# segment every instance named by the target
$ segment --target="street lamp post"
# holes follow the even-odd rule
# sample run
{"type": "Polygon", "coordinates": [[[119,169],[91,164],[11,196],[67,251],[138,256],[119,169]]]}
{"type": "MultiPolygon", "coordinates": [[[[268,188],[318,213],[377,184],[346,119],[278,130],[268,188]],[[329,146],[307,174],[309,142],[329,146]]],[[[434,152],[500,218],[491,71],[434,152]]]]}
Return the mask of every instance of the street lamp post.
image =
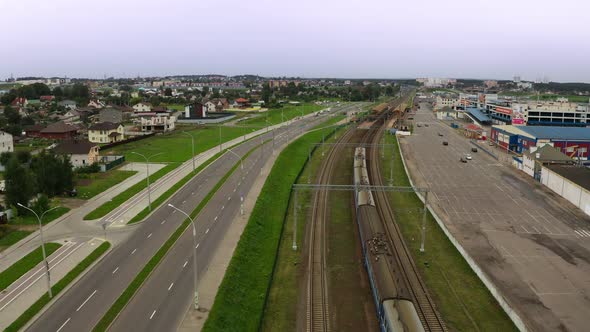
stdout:
{"type": "Polygon", "coordinates": [[[219,131],[219,152],[223,151],[222,150],[222,137],[221,128],[221,124],[218,125],[219,131]]]}
{"type": "MultiPolygon", "coordinates": [[[[272,136],[273,134],[272,141],[272,148],[273,150],[272,151],[274,156],[275,150],[275,130],[273,127],[272,132],[272,136]]],[[[275,125],[270,122],[271,121],[266,120],[266,123],[272,126],[273,125],[275,125]]],[[[266,127],[269,128],[269,126],[266,127]]]]}
{"type": "Polygon", "coordinates": [[[194,249],[193,260],[194,280],[195,278],[194,287],[194,309],[199,310],[198,284],[198,280],[197,257],[197,248],[196,229],[196,225],[194,219],[188,214],[182,210],[169,203],[168,206],[172,208],[186,216],[191,222],[193,230],[192,234],[193,234],[194,249]]]}
{"type": "Polygon", "coordinates": [[[191,157],[192,161],[193,173],[196,171],[195,164],[195,159],[194,142],[194,136],[191,134],[185,131],[182,132],[182,133],[187,135],[191,138],[192,148],[192,153],[191,157]]]}
{"type": "Polygon", "coordinates": [[[150,213],[151,211],[151,198],[150,183],[149,176],[150,178],[149,169],[149,159],[150,159],[158,155],[164,154],[162,153],[157,153],[152,155],[148,157],[140,153],[136,152],[131,152],[132,154],[136,154],[143,157],[146,161],[146,165],[147,177],[146,177],[148,193],[148,206],[150,213]]]}
{"type": "Polygon", "coordinates": [[[40,236],[43,259],[45,264],[46,275],[49,298],[52,298],[51,282],[50,277],[50,273],[49,264],[47,260],[42,226],[42,219],[44,215],[48,212],[58,208],[60,206],[57,206],[45,211],[39,216],[35,211],[28,207],[27,207],[20,203],[17,203],[17,205],[32,212],[37,218],[39,223],[40,236]]]}

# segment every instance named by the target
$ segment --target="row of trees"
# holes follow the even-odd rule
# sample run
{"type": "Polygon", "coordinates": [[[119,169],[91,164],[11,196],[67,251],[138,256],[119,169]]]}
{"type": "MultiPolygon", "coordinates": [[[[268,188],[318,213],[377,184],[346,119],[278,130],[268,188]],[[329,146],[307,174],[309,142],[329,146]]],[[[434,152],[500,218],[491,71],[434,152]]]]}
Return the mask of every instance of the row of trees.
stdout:
{"type": "Polygon", "coordinates": [[[18,153],[3,153],[0,157],[0,161],[5,167],[5,177],[6,183],[5,187],[6,195],[5,199],[7,206],[17,207],[17,202],[26,205],[30,202],[32,198],[40,194],[50,197],[56,196],[73,189],[73,175],[72,165],[69,158],[49,153],[42,152],[36,156],[32,156],[27,153],[20,152],[18,153]]]}
{"type": "Polygon", "coordinates": [[[0,128],[1,130],[9,133],[14,136],[18,136],[21,135],[23,127],[25,126],[34,124],[34,120],[29,117],[22,117],[18,111],[10,106],[6,106],[4,109],[4,113],[0,117],[0,128]]]}
{"type": "Polygon", "coordinates": [[[90,98],[90,91],[86,85],[78,83],[69,86],[59,87],[55,87],[52,91],[46,84],[40,83],[33,83],[35,84],[26,85],[13,89],[0,97],[0,103],[7,105],[9,104],[18,97],[23,97],[29,99],[38,99],[44,95],[54,95],[58,101],[66,99],[71,99],[81,103],[87,103],[90,98]]]}

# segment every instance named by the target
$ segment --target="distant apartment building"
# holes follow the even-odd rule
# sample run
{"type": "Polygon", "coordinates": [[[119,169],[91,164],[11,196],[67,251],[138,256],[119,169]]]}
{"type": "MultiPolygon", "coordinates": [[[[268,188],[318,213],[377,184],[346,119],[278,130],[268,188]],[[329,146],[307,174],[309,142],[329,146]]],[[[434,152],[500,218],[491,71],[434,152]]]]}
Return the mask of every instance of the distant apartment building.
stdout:
{"type": "Polygon", "coordinates": [[[424,84],[425,87],[435,88],[436,87],[443,87],[451,85],[455,85],[457,83],[456,79],[444,78],[419,78],[415,80],[420,83],[424,84]]]}
{"type": "Polygon", "coordinates": [[[484,86],[489,89],[496,88],[498,87],[498,82],[495,80],[488,80],[484,81],[484,86]]]}

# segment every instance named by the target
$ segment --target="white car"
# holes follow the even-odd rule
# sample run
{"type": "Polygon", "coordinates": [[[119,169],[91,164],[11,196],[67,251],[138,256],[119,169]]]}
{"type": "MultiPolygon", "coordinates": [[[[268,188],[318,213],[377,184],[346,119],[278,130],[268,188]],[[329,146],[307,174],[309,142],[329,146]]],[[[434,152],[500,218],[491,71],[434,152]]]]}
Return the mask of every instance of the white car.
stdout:
{"type": "Polygon", "coordinates": [[[472,160],[472,156],[469,154],[465,154],[465,156],[464,157],[468,160],[472,160]]]}

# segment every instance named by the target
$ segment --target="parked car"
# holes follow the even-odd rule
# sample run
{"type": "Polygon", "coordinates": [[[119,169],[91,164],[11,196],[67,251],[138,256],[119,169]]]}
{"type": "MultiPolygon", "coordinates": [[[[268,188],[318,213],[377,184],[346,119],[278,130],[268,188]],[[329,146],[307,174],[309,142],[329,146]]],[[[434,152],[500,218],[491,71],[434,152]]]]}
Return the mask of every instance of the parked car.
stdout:
{"type": "Polygon", "coordinates": [[[443,145],[447,146],[448,144],[448,142],[447,141],[443,141],[443,145]]]}
{"type": "Polygon", "coordinates": [[[477,151],[478,153],[478,149],[474,147],[470,149],[472,150],[471,151],[476,153],[477,151]]]}
{"type": "Polygon", "coordinates": [[[463,157],[461,157],[460,160],[461,162],[466,163],[467,163],[467,159],[466,159],[463,157]]]}
{"type": "Polygon", "coordinates": [[[438,135],[439,137],[443,137],[443,134],[439,132],[438,135]]]}
{"type": "Polygon", "coordinates": [[[465,154],[465,159],[470,160],[472,160],[472,156],[469,154],[465,154]]]}
{"type": "Polygon", "coordinates": [[[494,146],[494,144],[491,140],[489,143],[490,146],[494,146]]]}
{"type": "Polygon", "coordinates": [[[422,125],[423,124],[419,123],[418,122],[417,127],[422,127],[422,125]]]}
{"type": "Polygon", "coordinates": [[[424,124],[425,127],[429,127],[429,124],[425,123],[427,124],[424,124]]]}

